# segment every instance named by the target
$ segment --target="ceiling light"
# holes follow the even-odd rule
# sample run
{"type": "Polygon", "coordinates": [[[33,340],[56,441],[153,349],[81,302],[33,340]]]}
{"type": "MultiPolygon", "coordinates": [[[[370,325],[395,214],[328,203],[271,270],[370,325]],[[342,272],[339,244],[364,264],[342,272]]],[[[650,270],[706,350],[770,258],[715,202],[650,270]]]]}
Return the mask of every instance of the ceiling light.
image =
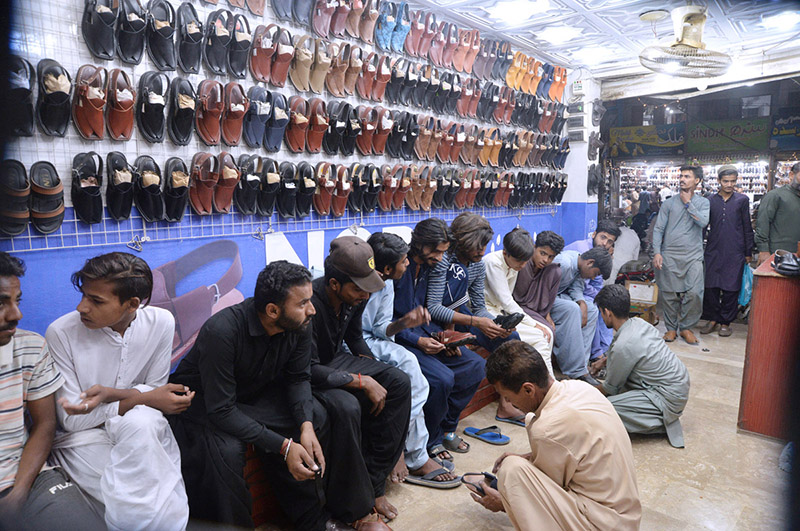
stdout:
{"type": "Polygon", "coordinates": [[[547,41],[556,45],[563,44],[581,35],[582,31],[581,29],[569,26],[549,26],[544,30],[535,34],[538,39],[547,41]]]}
{"type": "Polygon", "coordinates": [[[533,1],[527,0],[510,0],[499,2],[492,7],[486,10],[492,18],[501,20],[508,23],[517,23],[526,21],[536,14],[545,12],[550,9],[550,4],[549,0],[537,0],[533,1]]]}
{"type": "Polygon", "coordinates": [[[650,10],[639,14],[640,20],[647,22],[658,22],[665,19],[670,16],[669,11],[661,9],[655,10],[650,10]]]}
{"type": "Polygon", "coordinates": [[[800,12],[787,11],[776,15],[762,18],[760,25],[768,29],[777,30],[781,32],[789,31],[800,22],[800,12]]]}

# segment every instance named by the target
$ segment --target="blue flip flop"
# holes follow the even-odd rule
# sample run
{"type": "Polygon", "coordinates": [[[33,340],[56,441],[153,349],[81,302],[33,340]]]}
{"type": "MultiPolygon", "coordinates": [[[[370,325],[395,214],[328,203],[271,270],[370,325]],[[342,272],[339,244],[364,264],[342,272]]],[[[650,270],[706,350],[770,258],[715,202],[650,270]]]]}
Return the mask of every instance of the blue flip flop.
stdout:
{"type": "Polygon", "coordinates": [[[495,420],[498,421],[513,424],[518,426],[525,427],[526,426],[525,421],[526,416],[524,415],[519,415],[514,417],[502,418],[498,416],[495,417],[495,420]]]}
{"type": "Polygon", "coordinates": [[[501,434],[501,429],[497,426],[490,426],[485,428],[480,429],[473,427],[468,427],[464,429],[465,435],[478,439],[490,444],[497,445],[507,445],[510,441],[510,437],[501,434]]]}

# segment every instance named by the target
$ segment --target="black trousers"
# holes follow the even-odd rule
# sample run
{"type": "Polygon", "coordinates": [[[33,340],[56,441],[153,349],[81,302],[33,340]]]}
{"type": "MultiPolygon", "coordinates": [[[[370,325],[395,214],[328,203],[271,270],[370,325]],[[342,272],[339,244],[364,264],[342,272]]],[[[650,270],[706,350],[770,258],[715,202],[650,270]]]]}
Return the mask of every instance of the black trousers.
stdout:
{"type": "Polygon", "coordinates": [[[704,291],[703,310],[703,319],[714,321],[720,324],[728,325],[736,319],[738,312],[738,303],[739,291],[727,291],[720,288],[710,288],[706,287],[704,291]]]}
{"type": "MultiPolygon", "coordinates": [[[[326,459],[326,469],[320,490],[314,480],[300,482],[292,478],[281,455],[256,450],[266,475],[282,508],[297,529],[324,530],[326,522],[331,516],[350,523],[370,513],[374,502],[370,479],[363,464],[361,471],[351,463],[361,461],[358,435],[349,427],[360,420],[356,413],[336,412],[337,422],[331,422],[325,407],[318,400],[314,400],[313,425],[326,459]],[[348,489],[340,488],[347,483],[348,489]]],[[[181,451],[182,469],[192,519],[211,521],[253,528],[251,499],[244,476],[246,443],[218,429],[207,420],[202,396],[198,393],[189,409],[180,415],[168,417],[181,451]]],[[[300,434],[282,389],[262,395],[256,403],[237,405],[244,413],[270,429],[299,442],[300,434]]]]}
{"type": "MultiPolygon", "coordinates": [[[[384,408],[378,416],[370,414],[373,405],[362,390],[349,391],[335,390],[314,391],[315,397],[324,404],[329,416],[330,424],[335,425],[343,422],[338,416],[345,412],[347,418],[351,418],[356,412],[360,418],[360,427],[352,426],[349,429],[360,433],[363,459],[371,481],[374,497],[379,497],[385,495],[385,483],[387,478],[403,451],[409,424],[411,401],[411,386],[409,378],[402,370],[373,359],[355,356],[348,353],[340,353],[327,366],[352,373],[370,376],[386,389],[387,395],[384,408]]],[[[351,489],[356,478],[349,478],[339,486],[343,489],[351,489]]]]}

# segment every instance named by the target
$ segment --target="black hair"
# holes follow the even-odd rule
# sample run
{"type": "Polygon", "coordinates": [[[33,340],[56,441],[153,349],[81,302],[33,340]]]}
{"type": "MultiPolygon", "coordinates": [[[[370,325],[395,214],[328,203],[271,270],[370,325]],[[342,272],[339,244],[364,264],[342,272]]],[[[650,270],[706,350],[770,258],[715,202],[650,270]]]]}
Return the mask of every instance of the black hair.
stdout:
{"type": "Polygon", "coordinates": [[[409,253],[409,247],[400,236],[390,233],[378,232],[373,234],[368,238],[367,243],[371,246],[374,256],[376,270],[382,273],[387,266],[393,269],[400,260],[409,253]]]}
{"type": "Polygon", "coordinates": [[[450,243],[452,239],[452,235],[445,221],[439,218],[427,218],[417,223],[412,232],[409,254],[411,256],[416,256],[421,255],[425,247],[431,247],[435,248],[444,243],[450,243]]]}
{"type": "Polygon", "coordinates": [[[605,247],[594,247],[580,255],[583,260],[594,260],[594,267],[600,268],[600,272],[604,279],[608,279],[610,276],[613,263],[612,257],[605,247]]]}
{"type": "Polygon", "coordinates": [[[565,245],[564,239],[558,234],[552,231],[543,231],[537,234],[535,246],[538,247],[549,247],[555,254],[559,254],[562,252],[565,245]]]}
{"type": "Polygon", "coordinates": [[[520,261],[527,261],[533,256],[534,250],[534,243],[530,234],[527,230],[517,227],[505,235],[503,241],[504,250],[513,258],[520,261]]]}
{"type": "Polygon", "coordinates": [[[457,256],[463,256],[482,248],[485,248],[491,240],[494,232],[488,220],[481,215],[470,212],[463,212],[457,216],[451,223],[450,228],[454,244],[454,251],[457,256]]]}
{"type": "Polygon", "coordinates": [[[617,284],[611,284],[602,288],[595,297],[594,301],[598,308],[610,310],[616,317],[623,318],[630,318],[630,296],[628,291],[623,285],[617,284]]]}
{"type": "Polygon", "coordinates": [[[790,172],[795,174],[800,173],[800,162],[798,162],[791,166],[790,172]]]}
{"type": "Polygon", "coordinates": [[[738,170],[734,168],[728,168],[723,170],[718,173],[718,180],[721,179],[726,176],[732,175],[736,177],[738,177],[738,170]]]}
{"type": "Polygon", "coordinates": [[[702,182],[703,180],[703,170],[701,166],[688,165],[684,165],[680,167],[679,171],[691,171],[695,177],[702,182]]]}
{"type": "Polygon", "coordinates": [[[18,258],[5,252],[0,251],[0,277],[16,277],[18,278],[24,276],[26,269],[24,262],[18,258]]]}
{"type": "Polygon", "coordinates": [[[257,311],[264,312],[267,305],[271,303],[282,306],[291,288],[309,283],[312,278],[311,273],[303,266],[280,259],[269,264],[259,273],[254,292],[254,300],[257,311]]]}
{"type": "Polygon", "coordinates": [[[547,387],[550,377],[547,367],[541,354],[529,344],[519,340],[512,340],[504,343],[494,350],[486,360],[486,372],[488,381],[493,385],[498,383],[507,389],[515,393],[519,391],[524,383],[529,382],[543,389],[547,387]]]}
{"type": "Polygon", "coordinates": [[[152,273],[147,263],[142,259],[129,253],[119,252],[113,252],[87,259],[82,269],[72,274],[71,279],[72,285],[81,292],[83,284],[88,281],[101,280],[113,283],[112,293],[123,303],[135,297],[139,298],[143,306],[148,304],[152,293],[153,281],[152,273]]]}
{"type": "Polygon", "coordinates": [[[351,277],[334,266],[330,256],[330,255],[324,259],[324,279],[326,285],[329,285],[331,279],[336,279],[340,285],[344,286],[344,285],[353,281],[351,277]]]}
{"type": "Polygon", "coordinates": [[[619,238],[621,234],[618,224],[610,220],[606,219],[604,220],[599,220],[595,234],[602,232],[609,234],[615,238],[619,238]]]}

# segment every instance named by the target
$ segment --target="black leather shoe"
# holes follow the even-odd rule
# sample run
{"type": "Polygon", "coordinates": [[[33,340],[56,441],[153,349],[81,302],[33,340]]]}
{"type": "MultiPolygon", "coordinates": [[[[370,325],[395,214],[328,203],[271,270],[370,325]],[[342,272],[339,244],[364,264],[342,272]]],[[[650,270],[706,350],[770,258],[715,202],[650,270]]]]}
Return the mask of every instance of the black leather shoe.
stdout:
{"type": "Polygon", "coordinates": [[[151,0],[148,4],[147,51],[151,60],[160,71],[173,71],[176,67],[175,47],[176,19],[175,11],[171,4],[165,0],[151,0]]]}
{"type": "Polygon", "coordinates": [[[9,129],[12,135],[19,136],[32,136],[34,127],[33,89],[35,82],[35,72],[32,66],[28,61],[17,56],[9,56],[10,68],[6,78],[10,80],[6,111],[6,120],[3,127],[9,129]]]}
{"type": "Polygon", "coordinates": [[[135,169],[129,165],[124,154],[114,151],[107,154],[106,162],[107,181],[106,198],[106,205],[110,216],[117,221],[122,221],[129,218],[133,200],[133,182],[135,173],[135,169]]]}
{"type": "Polygon", "coordinates": [[[29,172],[31,186],[30,207],[30,214],[31,222],[38,231],[43,234],[49,234],[58,230],[64,219],[64,208],[63,185],[53,164],[46,161],[39,161],[32,165],[29,172]]]}
{"type": "Polygon", "coordinates": [[[377,207],[378,196],[382,188],[382,184],[378,168],[371,164],[367,164],[364,168],[364,177],[366,181],[366,187],[364,191],[362,202],[362,211],[366,213],[374,212],[377,207]]]}
{"type": "Polygon", "coordinates": [[[347,121],[341,143],[340,148],[342,155],[347,156],[353,155],[356,145],[356,140],[362,129],[357,110],[356,108],[348,105],[349,109],[349,113],[347,117],[347,121]]]}
{"type": "Polygon", "coordinates": [[[116,51],[119,58],[124,62],[130,64],[140,64],[145,50],[146,21],[147,15],[138,0],[119,0],[119,15],[116,30],[116,51]]]}
{"type": "Polygon", "coordinates": [[[163,72],[146,72],[141,76],[139,84],[138,101],[136,108],[136,119],[140,134],[149,142],[154,143],[162,142],[164,138],[166,120],[165,115],[166,101],[169,90],[169,79],[163,72]]]}
{"type": "Polygon", "coordinates": [[[400,154],[404,160],[409,161],[413,160],[414,156],[414,147],[419,135],[419,126],[417,122],[417,116],[406,112],[406,123],[405,127],[406,133],[401,139],[400,154]]]}
{"type": "Polygon", "coordinates": [[[161,187],[162,181],[162,175],[159,167],[151,156],[144,155],[138,157],[135,162],[136,172],[134,179],[134,203],[144,220],[148,222],[154,222],[164,220],[164,200],[161,187]]]}
{"type": "Polygon", "coordinates": [[[205,24],[205,34],[203,42],[203,57],[207,66],[214,74],[221,75],[227,75],[228,48],[231,43],[233,38],[232,33],[234,25],[233,15],[230,11],[221,9],[210,13],[205,24]]]}
{"type": "Polygon", "coordinates": [[[263,167],[260,180],[260,187],[257,202],[257,211],[260,216],[270,218],[273,214],[276,201],[280,187],[280,172],[279,167],[276,161],[272,159],[264,159],[263,167]]]}
{"type": "Polygon", "coordinates": [[[90,52],[96,57],[103,60],[112,60],[115,49],[115,26],[119,12],[116,0],[86,0],[81,25],[81,32],[84,40],[90,52]]]}
{"type": "Polygon", "coordinates": [[[297,189],[295,205],[295,215],[298,220],[307,217],[310,213],[316,188],[315,172],[313,167],[308,163],[304,161],[298,164],[296,176],[297,189]]]}
{"type": "Polygon", "coordinates": [[[234,16],[232,37],[228,48],[228,56],[227,69],[229,74],[237,78],[242,79],[246,77],[248,62],[248,57],[251,41],[251,31],[249,23],[247,19],[244,15],[238,14],[234,16]]]}
{"type": "Polygon", "coordinates": [[[351,212],[356,213],[361,212],[363,205],[363,197],[368,185],[365,172],[365,166],[359,163],[353,163],[350,168],[351,181],[352,187],[351,191],[347,198],[347,206],[351,212]]]}
{"type": "Polygon", "coordinates": [[[432,199],[432,204],[433,208],[441,209],[445,207],[445,196],[450,187],[450,181],[443,167],[437,165],[434,170],[431,178],[436,181],[437,187],[432,199]]]}
{"type": "Polygon", "coordinates": [[[506,330],[510,330],[516,327],[524,318],[523,314],[518,312],[507,315],[499,315],[495,317],[494,322],[506,330]]]}
{"type": "Polygon", "coordinates": [[[237,209],[241,213],[247,215],[256,214],[258,197],[261,184],[261,176],[263,169],[263,159],[257,155],[252,155],[244,154],[239,157],[238,164],[241,173],[241,177],[234,191],[233,199],[237,209]]]}
{"type": "Polygon", "coordinates": [[[408,113],[404,111],[392,111],[392,118],[394,122],[392,130],[387,140],[385,151],[390,157],[397,159],[402,157],[401,148],[402,148],[403,140],[407,132],[408,120],[408,113]]]}
{"type": "Polygon", "coordinates": [[[193,5],[188,2],[182,3],[177,12],[177,63],[183,72],[190,74],[198,74],[202,55],[203,37],[203,26],[193,5]]]}
{"type": "Polygon", "coordinates": [[[37,66],[38,92],[36,115],[40,128],[46,135],[64,137],[69,122],[71,110],[70,106],[71,78],[69,72],[53,59],[42,59],[37,66]]]}
{"type": "Polygon", "coordinates": [[[295,219],[296,199],[298,189],[297,180],[297,168],[293,163],[286,161],[280,164],[280,187],[276,204],[277,209],[280,216],[287,219],[295,219]]]}
{"type": "Polygon", "coordinates": [[[171,141],[177,145],[188,145],[192,137],[194,129],[196,101],[196,94],[192,85],[187,79],[179,77],[175,77],[170,88],[170,106],[168,118],[168,131],[171,141]]]}
{"type": "Polygon", "coordinates": [[[72,176],[71,197],[75,213],[80,220],[87,224],[94,224],[102,221],[103,209],[101,191],[103,162],[101,157],[96,152],[78,153],[74,158],[72,176]]]}
{"type": "Polygon", "coordinates": [[[243,120],[243,137],[246,144],[252,148],[260,148],[267,124],[271,117],[272,113],[272,96],[265,88],[259,85],[254,85],[248,90],[247,97],[250,103],[243,120]]]}
{"type": "Polygon", "coordinates": [[[27,227],[30,219],[29,203],[31,188],[25,167],[20,161],[8,159],[0,162],[0,234],[11,236],[16,236],[23,233],[27,227]]]}
{"type": "Polygon", "coordinates": [[[331,155],[336,155],[340,148],[346,130],[347,124],[350,114],[351,106],[344,102],[338,100],[333,102],[328,106],[329,120],[328,130],[324,133],[322,146],[326,154],[331,155]]]}
{"type": "Polygon", "coordinates": [[[189,197],[189,189],[190,179],[187,167],[183,160],[177,157],[171,157],[166,161],[163,178],[164,212],[164,219],[169,222],[180,222],[185,213],[189,197]]]}
{"type": "Polygon", "coordinates": [[[272,92],[272,108],[270,117],[266,125],[263,141],[263,145],[266,150],[270,152],[275,152],[279,151],[284,135],[285,130],[289,122],[289,112],[286,97],[280,93],[276,92],[272,92]]]}

